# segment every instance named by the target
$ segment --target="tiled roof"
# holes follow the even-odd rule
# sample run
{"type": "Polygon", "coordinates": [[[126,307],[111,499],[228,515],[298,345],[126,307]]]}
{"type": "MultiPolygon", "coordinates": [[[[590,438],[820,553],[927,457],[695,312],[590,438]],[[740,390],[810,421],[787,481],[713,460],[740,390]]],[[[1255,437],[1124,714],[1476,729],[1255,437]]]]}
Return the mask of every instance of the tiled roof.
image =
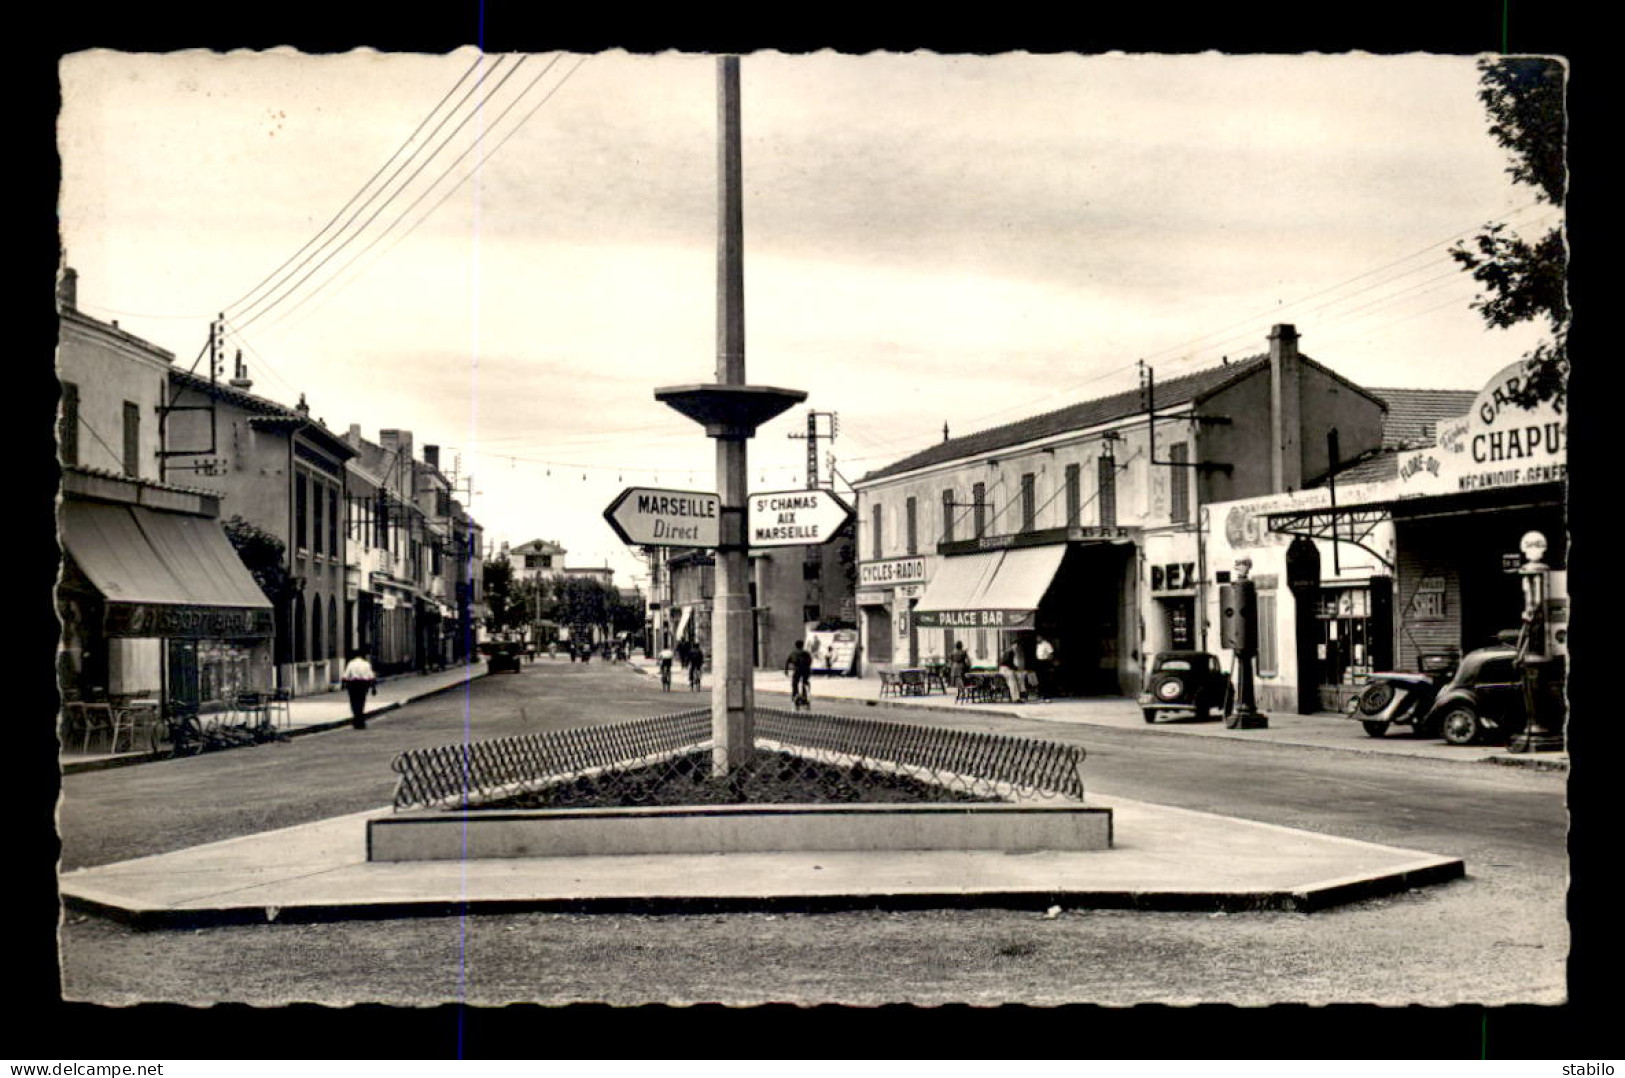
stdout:
{"type": "Polygon", "coordinates": [[[128,475],[122,472],[101,468],[79,465],[64,465],[61,470],[65,473],[75,473],[98,478],[109,479],[158,490],[217,498],[222,497],[219,491],[186,486],[128,475]]]}
{"type": "Polygon", "coordinates": [[[1389,405],[1384,424],[1383,443],[1384,448],[1416,448],[1434,443],[1439,422],[1464,415],[1471,409],[1478,392],[1471,390],[1377,388],[1370,391],[1389,405]]]}
{"type": "MultiPolygon", "coordinates": [[[[1140,413],[1144,407],[1141,391],[1136,389],[1088,401],[993,428],[944,441],[864,476],[858,482],[869,481],[959,459],[968,458],[1071,431],[1082,430],[1140,413]]],[[[1200,399],[1268,364],[1268,355],[1258,355],[1240,361],[1183,375],[1155,385],[1156,403],[1159,409],[1200,399]]]]}
{"type": "MultiPolygon", "coordinates": [[[[1388,481],[1397,478],[1399,456],[1403,451],[1434,445],[1439,422],[1467,414],[1478,394],[1471,390],[1447,390],[1383,388],[1370,390],[1388,404],[1388,411],[1385,416],[1382,448],[1338,470],[1336,477],[1339,483],[1360,483],[1388,481]]],[[[1310,486],[1326,485],[1324,477],[1310,486]]]]}

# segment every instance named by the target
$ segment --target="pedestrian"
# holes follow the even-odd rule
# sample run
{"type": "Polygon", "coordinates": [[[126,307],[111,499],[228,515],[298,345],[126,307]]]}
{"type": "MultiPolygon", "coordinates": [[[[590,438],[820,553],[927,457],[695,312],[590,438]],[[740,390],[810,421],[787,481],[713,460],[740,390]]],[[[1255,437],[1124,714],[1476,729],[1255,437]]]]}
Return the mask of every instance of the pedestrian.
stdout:
{"type": "Polygon", "coordinates": [[[365,708],[367,695],[376,693],[377,683],[376,673],[368,661],[364,650],[354,651],[340,678],[348,694],[352,715],[352,725],[356,730],[366,729],[365,708]]]}
{"type": "Polygon", "coordinates": [[[1046,637],[1040,636],[1035,649],[1036,671],[1038,679],[1038,688],[1040,697],[1047,700],[1055,696],[1055,650],[1051,641],[1046,637]]]}
{"type": "Polygon", "coordinates": [[[1011,702],[1019,702],[1023,697],[1021,676],[1018,672],[1018,650],[1013,642],[1001,655],[998,664],[998,672],[1006,684],[1011,702]]]}
{"type": "Polygon", "coordinates": [[[965,648],[963,641],[956,641],[954,649],[949,658],[948,669],[949,682],[956,689],[963,686],[967,672],[970,668],[971,660],[965,648]]]}
{"type": "Polygon", "coordinates": [[[685,662],[688,673],[689,684],[692,690],[699,691],[705,655],[702,648],[696,643],[688,650],[685,662]]]}
{"type": "Polygon", "coordinates": [[[790,679],[792,699],[797,709],[810,708],[810,676],[812,668],[812,656],[803,646],[803,641],[797,640],[787,658],[785,666],[785,670],[790,679]]]}

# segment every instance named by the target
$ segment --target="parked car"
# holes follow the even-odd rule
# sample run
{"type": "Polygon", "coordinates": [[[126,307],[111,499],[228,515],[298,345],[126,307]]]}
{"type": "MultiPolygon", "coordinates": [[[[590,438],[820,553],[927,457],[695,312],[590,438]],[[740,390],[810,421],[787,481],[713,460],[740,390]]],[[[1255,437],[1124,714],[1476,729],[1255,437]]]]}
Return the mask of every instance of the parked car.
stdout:
{"type": "Polygon", "coordinates": [[[1438,736],[1438,730],[1426,721],[1440,691],[1450,680],[1459,665],[1458,656],[1453,652],[1422,654],[1419,658],[1420,673],[1400,672],[1380,672],[1370,675],[1364,688],[1350,703],[1348,716],[1361,722],[1367,735],[1382,738],[1392,725],[1409,726],[1417,737],[1438,736]]]}
{"type": "Polygon", "coordinates": [[[1228,719],[1233,712],[1234,695],[1230,677],[1220,666],[1218,658],[1211,653],[1191,651],[1170,651],[1156,654],[1146,677],[1145,691],[1138,697],[1144,720],[1152,724],[1161,715],[1171,712],[1191,712],[1198,721],[1206,721],[1216,710],[1228,719]]]}
{"type": "Polygon", "coordinates": [[[1441,689],[1426,720],[1428,726],[1453,745],[1465,745],[1482,740],[1510,738],[1520,732],[1527,723],[1523,685],[1523,670],[1516,664],[1517,648],[1508,644],[1500,644],[1469,652],[1448,684],[1441,689]]]}
{"type": "Polygon", "coordinates": [[[492,674],[505,671],[520,673],[523,646],[516,642],[501,642],[492,646],[489,651],[487,661],[487,671],[492,674]]]}

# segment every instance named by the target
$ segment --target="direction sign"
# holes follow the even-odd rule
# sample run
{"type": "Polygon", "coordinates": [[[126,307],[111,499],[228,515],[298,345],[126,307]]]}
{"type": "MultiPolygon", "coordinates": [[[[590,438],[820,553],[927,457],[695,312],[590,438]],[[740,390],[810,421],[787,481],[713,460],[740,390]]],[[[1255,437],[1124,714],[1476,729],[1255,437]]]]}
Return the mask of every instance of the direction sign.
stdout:
{"type": "Polygon", "coordinates": [[[720,499],[716,493],[638,488],[626,488],[604,512],[603,516],[626,544],[644,546],[714,548],[720,544],[720,499]]]}
{"type": "Polygon", "coordinates": [[[823,544],[832,540],[837,532],[852,516],[852,509],[829,490],[813,489],[750,494],[747,508],[747,543],[752,547],[823,544]]]}

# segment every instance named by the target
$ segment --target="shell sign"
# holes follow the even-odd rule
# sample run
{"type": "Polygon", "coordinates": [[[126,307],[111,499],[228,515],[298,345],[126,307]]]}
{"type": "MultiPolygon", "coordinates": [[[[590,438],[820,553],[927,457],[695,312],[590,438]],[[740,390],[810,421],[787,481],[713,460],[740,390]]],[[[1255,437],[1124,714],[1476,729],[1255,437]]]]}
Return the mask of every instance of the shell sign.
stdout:
{"type": "Polygon", "coordinates": [[[1522,384],[1524,364],[1520,361],[1501,370],[1480,393],[1467,415],[1440,422],[1436,445],[1399,454],[1398,483],[1400,497],[1463,492],[1564,480],[1566,473],[1566,420],[1549,399],[1527,408],[1515,401],[1522,384]]]}

